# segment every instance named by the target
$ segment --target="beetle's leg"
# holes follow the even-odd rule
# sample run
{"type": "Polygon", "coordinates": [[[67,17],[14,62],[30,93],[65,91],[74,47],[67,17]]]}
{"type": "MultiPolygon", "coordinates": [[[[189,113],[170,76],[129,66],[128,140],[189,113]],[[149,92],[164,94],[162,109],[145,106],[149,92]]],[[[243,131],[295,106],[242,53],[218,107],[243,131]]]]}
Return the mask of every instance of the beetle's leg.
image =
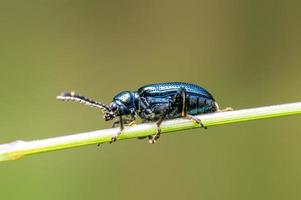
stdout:
{"type": "Polygon", "coordinates": [[[146,97],[140,97],[141,102],[140,100],[141,104],[139,105],[143,108],[141,109],[146,109],[150,107],[150,106],[146,99],[144,98],[146,97]]]}
{"type": "Polygon", "coordinates": [[[187,95],[186,97],[186,92],[185,88],[181,88],[180,90],[181,94],[182,104],[182,110],[181,114],[182,112],[182,117],[187,117],[187,106],[186,101],[187,95]]]}
{"type": "Polygon", "coordinates": [[[196,123],[200,125],[202,128],[207,129],[207,128],[201,121],[201,120],[191,115],[187,115],[186,118],[192,120],[196,123]]]}
{"type": "Polygon", "coordinates": [[[120,130],[117,134],[117,135],[112,137],[111,140],[110,144],[117,141],[117,137],[120,135],[124,128],[124,124],[122,116],[119,116],[119,121],[118,121],[120,124],[120,130]]]}
{"type": "Polygon", "coordinates": [[[132,113],[129,119],[127,119],[125,123],[132,127],[132,126],[136,126],[137,125],[135,121],[136,117],[135,118],[135,114],[133,111],[133,115],[132,113]]]}
{"type": "Polygon", "coordinates": [[[233,111],[234,109],[230,107],[227,107],[223,109],[218,109],[217,113],[218,112],[222,112],[233,111]]]}
{"type": "MultiPolygon", "coordinates": [[[[174,97],[170,105],[171,108],[173,107],[177,100],[177,98],[181,98],[182,104],[182,112],[181,110],[182,116],[183,116],[191,119],[195,119],[192,117],[190,118],[190,114],[188,117],[187,112],[187,108],[186,99],[187,97],[185,88],[181,88],[174,97]]],[[[166,117],[168,113],[169,111],[170,113],[170,108],[168,107],[167,107],[164,112],[164,113],[156,123],[157,125],[157,133],[154,135],[149,137],[149,143],[154,144],[156,141],[160,136],[161,131],[160,126],[162,122],[166,117]]],[[[201,120],[196,119],[199,121],[201,120]]]]}
{"type": "Polygon", "coordinates": [[[156,141],[156,140],[160,138],[161,130],[160,126],[163,121],[166,117],[168,113],[171,110],[168,108],[166,108],[163,114],[156,123],[157,127],[157,133],[155,135],[149,136],[149,142],[150,144],[154,144],[156,141]]]}
{"type": "Polygon", "coordinates": [[[142,114],[143,114],[144,117],[143,118],[147,119],[151,118],[152,110],[151,111],[150,106],[146,99],[144,97],[140,97],[138,112],[142,114]]]}
{"type": "MultiPolygon", "coordinates": [[[[135,121],[136,120],[125,120],[123,119],[124,126],[125,125],[133,126],[137,125],[135,121]]],[[[114,128],[120,123],[119,119],[118,121],[113,122],[112,127],[113,128],[114,128]]]]}
{"type": "Polygon", "coordinates": [[[121,123],[117,120],[118,121],[114,121],[112,125],[112,128],[115,128],[117,124],[121,123]]]}
{"type": "Polygon", "coordinates": [[[136,126],[137,125],[135,121],[135,120],[131,121],[127,124],[130,126],[136,126]]]}
{"type": "Polygon", "coordinates": [[[193,116],[188,114],[187,111],[187,106],[188,108],[187,101],[187,96],[185,88],[181,88],[180,90],[182,102],[182,117],[184,117],[188,119],[192,120],[196,123],[200,125],[204,128],[207,129],[206,125],[205,127],[204,125],[201,121],[201,120],[193,116]]]}
{"type": "Polygon", "coordinates": [[[235,110],[231,107],[227,107],[223,109],[220,109],[218,103],[216,102],[214,102],[216,108],[216,112],[224,112],[231,111],[235,110]]]}

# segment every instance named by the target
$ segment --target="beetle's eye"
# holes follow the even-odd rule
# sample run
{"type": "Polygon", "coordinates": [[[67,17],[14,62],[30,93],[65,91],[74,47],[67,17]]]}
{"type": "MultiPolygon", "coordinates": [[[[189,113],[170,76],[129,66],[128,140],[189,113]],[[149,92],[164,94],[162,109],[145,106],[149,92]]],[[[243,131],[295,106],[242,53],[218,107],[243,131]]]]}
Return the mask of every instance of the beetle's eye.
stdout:
{"type": "Polygon", "coordinates": [[[113,112],[117,110],[117,104],[113,102],[110,106],[112,111],[113,111],[113,112]]]}

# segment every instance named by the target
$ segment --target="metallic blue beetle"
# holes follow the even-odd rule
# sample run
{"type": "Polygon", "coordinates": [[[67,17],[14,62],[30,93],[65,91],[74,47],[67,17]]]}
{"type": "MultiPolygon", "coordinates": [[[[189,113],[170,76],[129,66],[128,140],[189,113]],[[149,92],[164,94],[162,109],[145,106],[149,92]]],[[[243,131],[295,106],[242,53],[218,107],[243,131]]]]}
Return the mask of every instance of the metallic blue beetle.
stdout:
{"type": "MultiPolygon", "coordinates": [[[[199,114],[220,111],[218,105],[211,94],[203,88],[195,84],[180,82],[167,82],[165,83],[160,83],[147,85],[140,88],[136,91],[125,91],[121,92],[114,97],[112,102],[109,106],[72,92],[68,93],[63,93],[56,98],[65,101],[74,101],[101,109],[104,113],[104,117],[106,121],[111,120],[118,117],[118,120],[113,123],[113,128],[116,124],[120,124],[121,132],[123,129],[125,124],[132,124],[138,115],[143,121],[156,121],[157,127],[157,133],[149,138],[149,143],[155,143],[160,136],[160,125],[164,119],[170,119],[180,117],[185,117],[191,119],[200,124],[204,127],[200,120],[192,116],[199,114]]],[[[113,137],[112,142],[116,141],[117,137],[113,137]]],[[[228,108],[224,110],[232,110],[228,108]]]]}

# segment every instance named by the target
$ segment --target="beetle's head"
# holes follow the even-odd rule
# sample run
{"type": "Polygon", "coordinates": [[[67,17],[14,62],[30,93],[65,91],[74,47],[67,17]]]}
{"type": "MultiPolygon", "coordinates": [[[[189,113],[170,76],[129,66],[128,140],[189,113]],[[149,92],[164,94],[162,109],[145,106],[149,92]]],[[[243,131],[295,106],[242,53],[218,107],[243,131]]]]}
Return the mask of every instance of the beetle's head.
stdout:
{"type": "Polygon", "coordinates": [[[112,102],[109,106],[109,110],[111,111],[106,112],[105,116],[105,120],[107,121],[112,119],[117,116],[134,114],[136,106],[135,107],[136,103],[137,96],[135,92],[125,91],[123,92],[121,92],[115,96],[112,102]]]}

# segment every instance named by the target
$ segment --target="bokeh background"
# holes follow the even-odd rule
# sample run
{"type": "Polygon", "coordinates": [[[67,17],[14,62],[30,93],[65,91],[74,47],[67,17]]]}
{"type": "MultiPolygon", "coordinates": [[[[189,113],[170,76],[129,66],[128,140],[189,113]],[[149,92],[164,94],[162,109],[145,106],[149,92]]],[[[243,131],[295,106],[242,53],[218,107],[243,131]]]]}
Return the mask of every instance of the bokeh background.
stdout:
{"type": "MultiPolygon", "coordinates": [[[[55,96],[62,91],[74,90],[106,103],[118,92],[124,90],[134,90],[145,84],[169,81],[188,81],[204,86],[214,95],[221,107],[231,106],[237,109],[300,101],[301,71],[301,20],[300,3],[296,1],[231,1],[176,1],[138,1],[132,0],[120,1],[75,1],[68,0],[16,1],[0,1],[0,123],[0,142],[4,143],[16,140],[32,140],[106,128],[112,125],[103,121],[101,113],[94,109],[77,104],[57,102],[55,96]]],[[[156,145],[149,145],[143,140],[122,141],[112,145],[106,144],[99,148],[95,145],[35,155],[16,161],[0,163],[0,199],[67,199],[205,199],[209,200],[220,199],[301,199],[301,116],[287,117],[213,127],[205,131],[201,129],[185,131],[170,135],[164,135],[156,145]]]]}

